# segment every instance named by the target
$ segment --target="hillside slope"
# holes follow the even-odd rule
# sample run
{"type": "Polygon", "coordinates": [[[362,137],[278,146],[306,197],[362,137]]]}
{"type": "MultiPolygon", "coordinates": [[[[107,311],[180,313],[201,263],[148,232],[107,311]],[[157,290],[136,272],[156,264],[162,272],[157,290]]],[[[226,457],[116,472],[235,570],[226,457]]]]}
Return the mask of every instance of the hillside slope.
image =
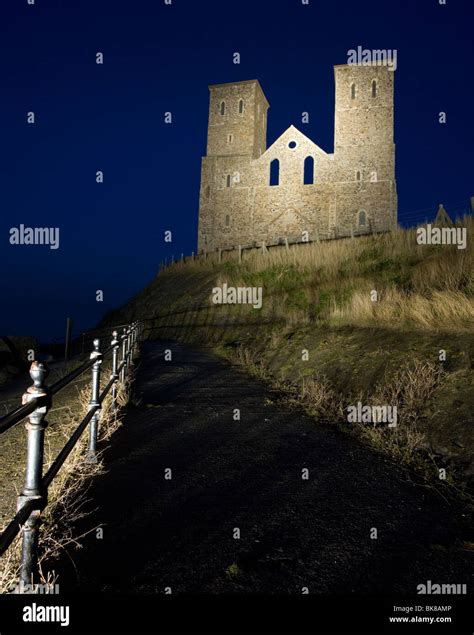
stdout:
{"type": "Polygon", "coordinates": [[[277,383],[290,399],[302,402],[317,418],[338,422],[349,431],[363,436],[373,445],[396,458],[420,467],[432,477],[443,478],[463,487],[474,475],[472,458],[474,394],[474,283],[473,250],[469,239],[472,234],[472,218],[464,218],[460,224],[468,229],[468,247],[417,245],[415,231],[400,230],[391,234],[274,249],[265,254],[256,250],[244,254],[241,264],[233,252],[220,264],[215,257],[177,263],[160,273],[153,282],[123,307],[106,315],[103,323],[144,319],[148,338],[172,338],[212,345],[216,350],[277,383]],[[398,406],[398,421],[395,429],[381,423],[348,423],[348,406],[359,403],[370,406],[398,406]],[[250,304],[212,304],[213,288],[226,286],[262,290],[262,308],[255,308],[250,304]]]}

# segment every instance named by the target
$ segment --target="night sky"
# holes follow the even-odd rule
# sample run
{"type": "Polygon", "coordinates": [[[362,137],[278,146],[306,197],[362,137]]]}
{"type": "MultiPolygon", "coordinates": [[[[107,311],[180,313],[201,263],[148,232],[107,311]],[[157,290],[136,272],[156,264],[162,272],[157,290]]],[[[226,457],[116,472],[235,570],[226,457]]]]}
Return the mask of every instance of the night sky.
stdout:
{"type": "Polygon", "coordinates": [[[258,78],[270,103],[268,146],[292,123],[326,151],[333,152],[334,116],[333,65],[346,63],[349,48],[397,49],[398,61],[395,82],[395,133],[400,222],[409,224],[431,218],[442,201],[449,213],[467,211],[473,191],[473,1],[447,0],[446,7],[435,0],[311,0],[308,7],[299,0],[173,0],[170,7],[161,0],[35,0],[33,7],[25,0],[2,0],[0,10],[1,122],[0,255],[1,277],[0,334],[62,338],[67,315],[75,318],[74,334],[94,326],[106,310],[123,303],[155,277],[161,260],[196,250],[200,166],[206,147],[209,84],[258,78]],[[60,248],[9,245],[10,228],[20,226],[60,227],[60,248]],[[173,230],[173,244],[164,243],[164,230],[173,230]],[[310,124],[301,125],[301,112],[310,112],[310,124]],[[36,124],[27,124],[27,112],[35,111],[36,124]],[[96,184],[96,171],[104,171],[104,184],[96,184]],[[438,123],[439,111],[447,112],[447,124],[438,123]],[[172,112],[173,124],[164,124],[164,112],[172,112]],[[96,64],[96,52],[104,53],[104,65],[96,64]],[[233,52],[241,53],[241,65],[233,64],[233,52]],[[105,294],[103,303],[95,301],[98,288],[105,294]]]}

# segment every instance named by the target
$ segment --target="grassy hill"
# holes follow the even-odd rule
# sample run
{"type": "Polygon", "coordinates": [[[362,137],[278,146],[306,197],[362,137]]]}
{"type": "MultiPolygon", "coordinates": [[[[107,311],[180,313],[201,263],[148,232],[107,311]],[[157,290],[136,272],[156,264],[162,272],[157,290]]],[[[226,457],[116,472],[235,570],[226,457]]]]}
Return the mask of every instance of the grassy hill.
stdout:
{"type": "Polygon", "coordinates": [[[216,256],[180,262],[162,271],[151,284],[123,307],[108,314],[102,324],[139,319],[145,320],[148,338],[172,338],[214,346],[215,350],[275,384],[286,398],[306,408],[320,420],[326,420],[364,438],[385,453],[419,468],[431,477],[439,478],[439,469],[447,469],[446,479],[462,487],[473,478],[474,416],[474,288],[472,236],[473,218],[464,218],[459,224],[468,230],[467,248],[417,245],[415,230],[398,230],[390,234],[274,248],[265,254],[258,250],[245,253],[240,264],[234,251],[219,263],[216,256]],[[391,429],[385,424],[356,424],[347,422],[347,407],[358,402],[369,405],[397,405],[398,425],[391,429]],[[225,283],[234,287],[262,287],[263,299],[261,310],[246,304],[212,304],[212,289],[225,283]]]}

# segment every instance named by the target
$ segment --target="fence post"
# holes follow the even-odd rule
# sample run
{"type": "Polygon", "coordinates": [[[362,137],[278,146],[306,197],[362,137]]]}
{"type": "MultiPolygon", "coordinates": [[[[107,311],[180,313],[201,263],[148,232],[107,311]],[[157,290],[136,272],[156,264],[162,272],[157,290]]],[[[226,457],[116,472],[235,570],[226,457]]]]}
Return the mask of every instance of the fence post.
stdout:
{"type": "Polygon", "coordinates": [[[127,369],[128,371],[129,367],[133,365],[133,329],[132,325],[130,325],[127,330],[127,369]]]}
{"type": "Polygon", "coordinates": [[[91,399],[89,403],[89,410],[97,406],[99,407],[94,414],[89,425],[89,446],[86,458],[87,463],[97,463],[97,456],[96,451],[98,426],[100,407],[99,394],[100,386],[100,367],[102,360],[102,355],[99,350],[100,344],[100,339],[95,339],[93,343],[94,349],[90,356],[90,359],[95,359],[95,362],[92,368],[92,382],[91,399]]]}
{"type": "Polygon", "coordinates": [[[117,385],[118,375],[117,370],[118,366],[119,346],[118,333],[115,329],[112,334],[112,338],[111,345],[113,347],[112,354],[112,368],[111,379],[114,378],[114,383],[112,387],[112,391],[113,405],[116,410],[117,408],[116,404],[117,394],[117,385]]]}
{"type": "Polygon", "coordinates": [[[72,327],[72,320],[69,316],[68,318],[67,316],[66,327],[65,345],[64,360],[68,360],[70,352],[71,341],[72,327]]]}
{"type": "Polygon", "coordinates": [[[122,384],[123,384],[125,380],[125,376],[127,357],[127,338],[126,336],[127,330],[124,326],[123,330],[122,339],[122,357],[121,362],[123,362],[122,368],[120,374],[120,380],[122,384]]]}
{"type": "Polygon", "coordinates": [[[137,339],[138,331],[138,322],[134,322],[132,329],[132,359],[136,356],[138,348],[138,343],[137,339]]]}
{"type": "Polygon", "coordinates": [[[140,326],[141,326],[139,322],[136,323],[135,332],[135,342],[136,354],[138,354],[140,346],[140,326]]]}
{"type": "Polygon", "coordinates": [[[130,327],[130,336],[129,334],[130,340],[130,360],[132,364],[133,362],[134,355],[135,349],[135,323],[132,323],[130,327]]]}
{"type": "Polygon", "coordinates": [[[38,500],[38,508],[32,511],[23,528],[23,533],[20,578],[20,593],[26,585],[31,585],[33,570],[36,566],[37,552],[38,530],[41,510],[45,507],[47,500],[47,492],[43,491],[42,484],[42,474],[44,454],[44,433],[48,424],[45,417],[51,405],[51,395],[45,381],[49,371],[46,365],[35,360],[30,366],[30,374],[33,384],[22,396],[22,404],[26,404],[35,399],[40,399],[40,403],[29,417],[29,421],[25,425],[27,432],[27,460],[25,482],[24,488],[18,497],[17,506],[18,511],[30,500],[34,499],[38,500]]]}

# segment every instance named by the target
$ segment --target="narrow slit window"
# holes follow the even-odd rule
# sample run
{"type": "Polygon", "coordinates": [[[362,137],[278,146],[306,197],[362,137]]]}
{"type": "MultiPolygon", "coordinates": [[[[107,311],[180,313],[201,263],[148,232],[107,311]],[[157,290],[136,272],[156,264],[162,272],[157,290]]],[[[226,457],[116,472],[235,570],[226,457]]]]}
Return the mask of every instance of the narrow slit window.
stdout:
{"type": "Polygon", "coordinates": [[[222,101],[220,107],[220,115],[223,116],[225,115],[226,107],[225,101],[222,101]]]}
{"type": "Polygon", "coordinates": [[[231,175],[227,175],[226,180],[226,185],[228,188],[231,187],[231,175]]]}
{"type": "Polygon", "coordinates": [[[372,82],[372,98],[376,98],[377,96],[377,82],[378,81],[374,80],[372,82]]]}
{"type": "Polygon", "coordinates": [[[304,162],[304,185],[314,184],[314,158],[311,156],[307,156],[304,162]]]}
{"type": "Polygon", "coordinates": [[[225,217],[225,226],[228,227],[230,226],[230,216],[228,213],[225,217]]]}
{"type": "Polygon", "coordinates": [[[366,213],[364,210],[360,210],[358,216],[358,223],[359,227],[366,227],[366,223],[367,219],[366,217],[366,213]]]}
{"type": "Polygon", "coordinates": [[[356,86],[353,82],[353,84],[351,84],[351,99],[355,99],[356,95],[356,86]]]}
{"type": "Polygon", "coordinates": [[[274,159],[270,164],[270,186],[277,186],[279,185],[280,175],[280,163],[278,159],[274,159]]]}
{"type": "Polygon", "coordinates": [[[239,114],[243,114],[244,110],[244,102],[241,98],[239,101],[239,114]]]}
{"type": "Polygon", "coordinates": [[[361,181],[361,172],[359,169],[356,173],[356,179],[357,181],[361,181]]]}

